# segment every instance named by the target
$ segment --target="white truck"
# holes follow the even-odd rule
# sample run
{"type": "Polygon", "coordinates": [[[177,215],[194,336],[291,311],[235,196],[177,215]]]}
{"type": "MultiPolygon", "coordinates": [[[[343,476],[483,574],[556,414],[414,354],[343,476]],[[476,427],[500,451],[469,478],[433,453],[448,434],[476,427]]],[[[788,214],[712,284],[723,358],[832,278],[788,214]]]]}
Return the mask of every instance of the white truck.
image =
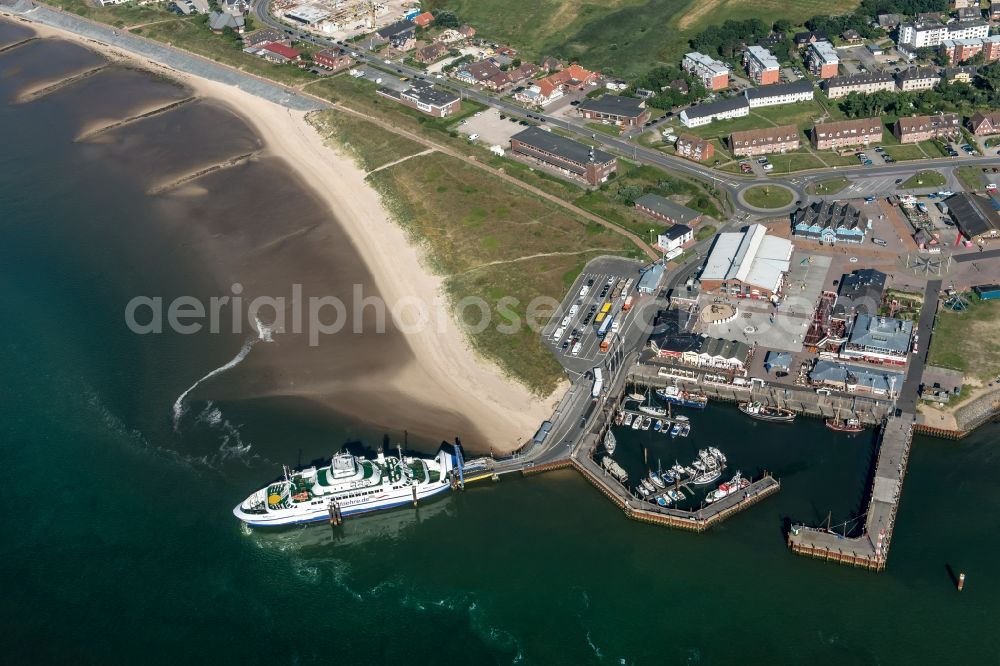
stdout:
{"type": "Polygon", "coordinates": [[[581,342],[577,342],[573,347],[571,351],[572,356],[577,356],[579,353],[582,347],[582,343],[581,342]]]}
{"type": "Polygon", "coordinates": [[[563,336],[567,327],[562,326],[557,328],[552,337],[553,341],[558,342],[563,336]]]}

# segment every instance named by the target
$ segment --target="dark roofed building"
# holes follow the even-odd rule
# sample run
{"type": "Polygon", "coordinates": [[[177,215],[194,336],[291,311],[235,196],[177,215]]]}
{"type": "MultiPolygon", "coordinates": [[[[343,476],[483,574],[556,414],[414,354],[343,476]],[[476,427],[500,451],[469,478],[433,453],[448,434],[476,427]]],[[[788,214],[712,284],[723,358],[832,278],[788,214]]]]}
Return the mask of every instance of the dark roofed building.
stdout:
{"type": "Polygon", "coordinates": [[[556,168],[568,174],[581,179],[591,185],[596,185],[607,180],[608,176],[616,170],[617,159],[610,154],[565,137],[534,127],[530,127],[511,137],[511,149],[516,154],[531,158],[556,168]]]}
{"type": "Polygon", "coordinates": [[[607,94],[595,99],[584,99],[577,108],[580,114],[587,119],[610,123],[623,127],[639,127],[649,119],[649,112],[645,107],[645,101],[635,98],[607,94]]]}
{"type": "Polygon", "coordinates": [[[935,115],[902,117],[897,120],[894,126],[894,134],[900,143],[917,143],[928,140],[940,138],[955,138],[961,135],[961,119],[959,115],[952,113],[942,113],[935,115]]]}
{"type": "Polygon", "coordinates": [[[252,48],[261,47],[269,43],[275,42],[290,45],[285,34],[281,31],[273,28],[263,28],[244,35],[242,39],[245,48],[252,48]]]}
{"type": "Polygon", "coordinates": [[[977,112],[972,115],[968,121],[968,125],[973,134],[977,136],[985,136],[1000,133],[1000,112],[996,111],[992,111],[987,113],[977,112]]]}
{"type": "Polygon", "coordinates": [[[862,243],[872,221],[862,217],[861,211],[851,203],[839,201],[815,201],[805,208],[799,209],[792,217],[792,235],[832,245],[839,242],[862,243]]]}
{"type": "Polygon", "coordinates": [[[425,63],[432,63],[444,57],[448,52],[448,48],[444,43],[436,42],[418,49],[415,53],[414,57],[418,62],[425,63]]]}
{"type": "Polygon", "coordinates": [[[459,97],[449,92],[435,88],[430,84],[418,81],[410,88],[401,92],[385,88],[379,88],[376,92],[380,95],[397,101],[404,105],[435,117],[443,117],[451,115],[459,110],[461,102],[459,97]]]}
{"type": "Polygon", "coordinates": [[[802,79],[790,83],[770,85],[753,88],[747,88],[744,93],[746,100],[751,108],[783,104],[787,104],[811,100],[814,95],[814,88],[812,82],[807,79],[802,79]]]}
{"type": "Polygon", "coordinates": [[[958,228],[965,237],[971,240],[976,240],[984,238],[995,238],[1000,236],[1000,214],[996,211],[988,200],[970,193],[962,192],[949,197],[946,201],[949,213],[958,228]]]}
{"type": "Polygon", "coordinates": [[[794,43],[796,47],[800,49],[818,41],[822,41],[827,39],[825,33],[818,31],[797,32],[794,36],[794,43]]]}
{"type": "Polygon", "coordinates": [[[635,207],[642,212],[652,218],[672,224],[681,224],[690,225],[699,223],[703,214],[674,202],[664,197],[654,194],[646,194],[635,200],[635,207]]]}
{"type": "Polygon", "coordinates": [[[887,277],[885,273],[874,269],[862,269],[843,275],[838,291],[838,300],[832,311],[833,318],[848,321],[859,313],[876,314],[881,303],[887,277]]]}
{"type": "Polygon", "coordinates": [[[687,127],[694,127],[708,124],[714,121],[748,116],[750,107],[745,97],[740,95],[709,103],[689,107],[681,111],[680,116],[682,123],[687,127]]]}

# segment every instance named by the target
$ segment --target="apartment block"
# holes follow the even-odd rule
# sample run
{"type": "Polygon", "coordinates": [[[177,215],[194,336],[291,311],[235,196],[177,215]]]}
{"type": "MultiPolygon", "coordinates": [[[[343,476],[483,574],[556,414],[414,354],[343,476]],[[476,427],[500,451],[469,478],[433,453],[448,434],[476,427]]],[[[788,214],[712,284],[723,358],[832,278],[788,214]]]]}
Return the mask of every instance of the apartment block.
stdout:
{"type": "Polygon", "coordinates": [[[810,45],[807,54],[807,60],[810,71],[816,76],[822,79],[832,78],[838,74],[839,66],[839,57],[836,50],[830,42],[826,41],[819,41],[810,45]]]}
{"type": "Polygon", "coordinates": [[[876,143],[880,143],[883,139],[883,126],[880,117],[875,117],[835,122],[815,124],[812,131],[812,143],[818,150],[835,150],[848,147],[865,146],[876,143]]]}
{"type": "Polygon", "coordinates": [[[949,64],[959,64],[968,60],[982,52],[987,63],[1000,59],[1000,35],[994,35],[983,38],[958,39],[954,40],[950,39],[943,42],[940,48],[941,55],[945,57],[949,64]]]}
{"type": "Polygon", "coordinates": [[[744,53],[743,63],[751,80],[758,85],[768,85],[778,83],[780,79],[780,66],[778,60],[766,49],[760,46],[749,46],[744,53]]]}
{"type": "Polygon", "coordinates": [[[800,136],[797,126],[793,125],[784,125],[786,126],[763,128],[731,133],[729,143],[732,153],[736,156],[756,156],[797,150],[800,146],[800,136]]]}
{"type": "Polygon", "coordinates": [[[712,91],[723,90],[729,86],[729,68],[725,64],[699,52],[692,52],[685,55],[682,61],[682,68],[699,79],[708,90],[712,91]]]}
{"type": "Polygon", "coordinates": [[[935,87],[940,81],[941,77],[937,70],[929,67],[930,68],[910,68],[897,73],[895,76],[898,88],[903,92],[926,90],[935,87]]]}
{"type": "Polygon", "coordinates": [[[884,90],[895,90],[896,86],[894,78],[890,74],[867,72],[853,75],[839,76],[828,79],[824,85],[828,98],[835,99],[844,97],[853,92],[868,94],[884,90]]]}
{"type": "Polygon", "coordinates": [[[894,126],[894,134],[900,143],[913,143],[940,138],[952,139],[961,135],[961,119],[959,115],[942,113],[936,115],[912,116],[898,119],[894,126]]]}

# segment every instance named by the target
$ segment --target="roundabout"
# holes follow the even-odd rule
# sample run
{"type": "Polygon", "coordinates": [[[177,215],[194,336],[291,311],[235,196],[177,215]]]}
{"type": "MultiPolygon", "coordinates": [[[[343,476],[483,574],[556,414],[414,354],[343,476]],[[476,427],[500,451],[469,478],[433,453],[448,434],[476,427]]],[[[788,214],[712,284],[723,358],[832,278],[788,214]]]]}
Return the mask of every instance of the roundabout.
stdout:
{"type": "Polygon", "coordinates": [[[789,187],[775,183],[749,185],[738,193],[739,201],[746,207],[756,211],[767,212],[783,211],[794,204],[796,193],[789,187]]]}

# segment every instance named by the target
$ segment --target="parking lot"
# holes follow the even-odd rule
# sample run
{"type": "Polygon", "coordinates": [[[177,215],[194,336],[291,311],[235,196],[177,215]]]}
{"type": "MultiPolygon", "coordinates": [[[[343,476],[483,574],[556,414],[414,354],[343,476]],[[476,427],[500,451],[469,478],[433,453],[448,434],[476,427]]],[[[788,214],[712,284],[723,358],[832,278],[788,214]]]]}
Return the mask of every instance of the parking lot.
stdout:
{"type": "Polygon", "coordinates": [[[604,361],[607,355],[600,350],[601,342],[606,340],[617,347],[617,340],[635,332],[634,327],[639,297],[636,288],[640,276],[638,263],[628,260],[603,257],[590,263],[568,292],[558,312],[542,332],[544,343],[550,347],[557,358],[570,373],[582,374],[604,361]],[[630,296],[629,309],[624,311],[626,301],[630,296]],[[604,335],[599,334],[603,327],[604,335]]]}
{"type": "Polygon", "coordinates": [[[501,118],[498,109],[490,108],[465,119],[457,128],[459,132],[469,137],[476,136],[476,140],[490,146],[499,145],[506,150],[509,146],[510,137],[526,128],[527,123],[522,124],[516,120],[512,121],[509,117],[501,118]]]}

